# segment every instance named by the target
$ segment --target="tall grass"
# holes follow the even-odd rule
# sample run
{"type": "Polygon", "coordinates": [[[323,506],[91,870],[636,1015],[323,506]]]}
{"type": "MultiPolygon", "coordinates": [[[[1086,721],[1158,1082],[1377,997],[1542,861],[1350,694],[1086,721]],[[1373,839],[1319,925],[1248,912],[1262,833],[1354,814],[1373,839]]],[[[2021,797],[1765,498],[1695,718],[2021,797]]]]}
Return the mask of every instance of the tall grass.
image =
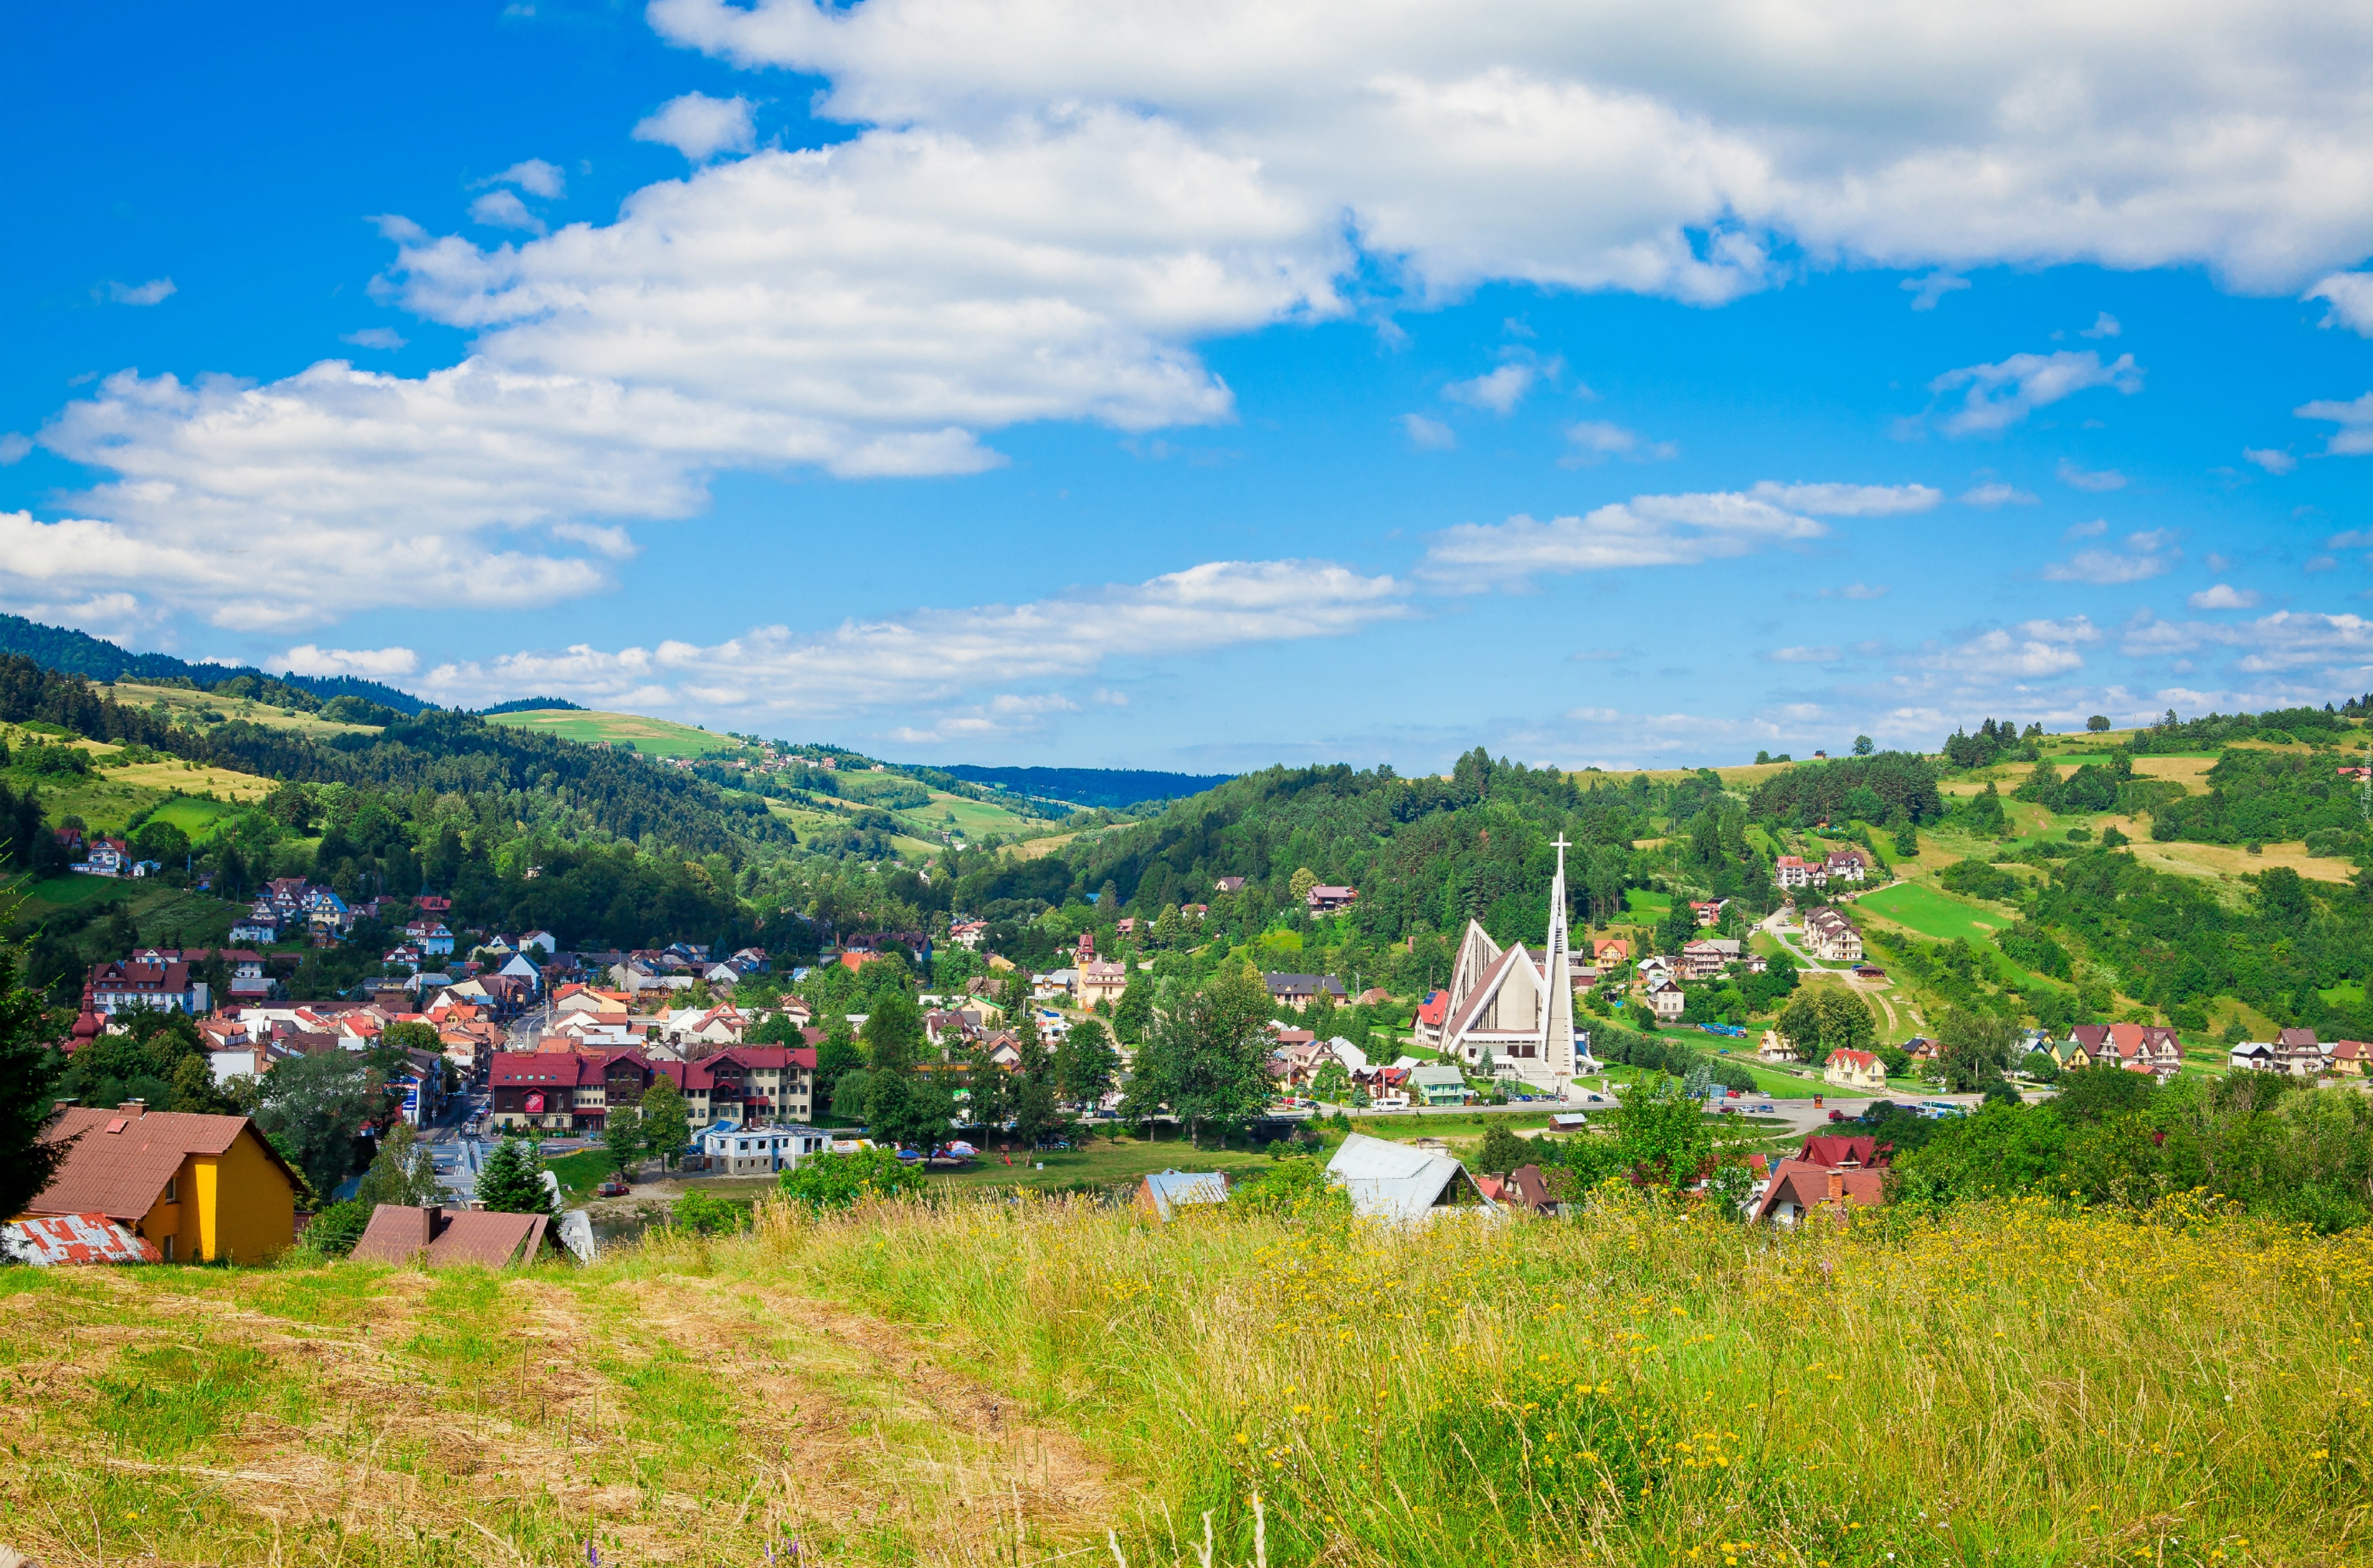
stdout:
{"type": "Polygon", "coordinates": [[[964,1337],[1012,1391],[1081,1431],[1146,1480],[1145,1503],[1118,1538],[1165,1562],[1187,1555],[1210,1510],[1228,1561],[1251,1561],[1258,1496],[1268,1562],[1884,1563],[2349,1561],[2362,1558],[2370,1505],[2365,1318],[2373,1303],[2373,1239],[2320,1238],[2177,1201],[2138,1222],[2028,1202],[1775,1235],[1616,1195],[1581,1222],[1449,1223],[1413,1232],[1293,1226],[1207,1212],[1156,1229],[1128,1215],[1062,1203],[891,1211],[816,1224],[777,1213],[754,1239],[824,1288],[964,1337]]]}

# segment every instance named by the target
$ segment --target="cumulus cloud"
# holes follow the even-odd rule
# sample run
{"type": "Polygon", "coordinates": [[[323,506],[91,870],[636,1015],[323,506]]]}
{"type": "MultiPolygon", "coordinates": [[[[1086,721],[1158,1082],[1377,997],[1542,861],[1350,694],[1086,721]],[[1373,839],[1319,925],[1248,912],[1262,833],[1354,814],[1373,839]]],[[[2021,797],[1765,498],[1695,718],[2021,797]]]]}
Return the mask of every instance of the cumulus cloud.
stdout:
{"type": "Polygon", "coordinates": [[[1566,457],[1561,460],[1565,466],[1588,466],[1617,456],[1642,461],[1666,460],[1678,455],[1677,443],[1645,439],[1633,431],[1607,421],[1582,421],[1567,427],[1565,432],[1570,449],[1566,457]]]}
{"type": "Polygon", "coordinates": [[[2083,330],[2079,335],[2088,338],[2098,339],[2118,337],[2122,333],[2122,324],[2116,317],[2106,311],[2098,314],[2095,323],[2090,327],[2083,330]]]}
{"type": "Polygon", "coordinates": [[[752,104],[742,98],[715,99],[696,90],[672,99],[633,127],[634,139],[672,146],[696,164],[704,163],[725,152],[748,153],[756,145],[752,104]]]}
{"type": "Polygon", "coordinates": [[[2103,587],[2145,580],[2165,574],[2181,554],[2172,548],[2172,536],[2165,531],[2145,531],[2128,535],[2126,551],[2093,549],[2080,552],[2069,561],[2051,564],[2040,573],[2046,580],[2081,582],[2103,587]]]}
{"type": "Polygon", "coordinates": [[[1521,515],[1497,525],[1462,524],[1434,535],[1417,571],[1427,580],[1455,591],[1521,587],[1535,576],[1637,567],[1684,565],[1739,556],[1774,545],[1824,537],[1829,530],[1812,519],[1741,493],[1643,496],[1597,509],[1585,516],[1564,516],[1545,522],[1521,515]]]}
{"type": "Polygon", "coordinates": [[[2063,621],[2031,620],[2014,627],[1987,630],[1946,646],[1931,646],[1900,661],[1908,667],[1947,673],[1962,679],[1980,677],[2030,679],[2062,674],[2084,667],[2078,645],[2098,641],[2101,634],[2086,616],[2063,621]]]}
{"type": "Polygon", "coordinates": [[[2373,336],[2373,272],[2342,272],[2329,275],[2307,291],[2305,298],[2325,300],[2331,308],[2322,323],[2325,327],[2344,326],[2365,335],[2373,336]]]}
{"type": "Polygon", "coordinates": [[[1455,434],[1447,424],[1417,413],[1409,413],[1398,416],[1398,422],[1410,444],[1419,450],[1432,451],[1453,450],[1456,444],[1455,434]]]}
{"type": "Polygon", "coordinates": [[[1988,508],[2007,504],[2031,505],[2037,503],[2038,497],[2003,482],[1989,482],[1973,486],[1957,497],[1962,504],[1988,508]]]}
{"type": "Polygon", "coordinates": [[[2227,584],[2218,583],[2206,590],[2194,592],[2189,596],[2187,602],[2190,607],[2196,610],[2229,610],[2253,608],[2259,602],[2260,596],[2253,591],[2238,590],[2227,584]]]}
{"type": "Polygon", "coordinates": [[[2285,475],[2295,470],[2297,464],[2297,459],[2287,451],[2280,449],[2243,449],[2244,459],[2273,475],[2285,475]]]}
{"type": "Polygon", "coordinates": [[[323,649],[308,643],[291,648],[272,667],[302,674],[320,676],[351,675],[384,681],[412,674],[419,666],[418,655],[410,648],[392,647],[375,649],[323,649]]]}
{"type": "Polygon", "coordinates": [[[393,329],[385,327],[373,327],[342,334],[340,341],[357,346],[373,349],[392,351],[406,346],[407,340],[393,329]]]}
{"type": "Polygon", "coordinates": [[[485,193],[472,203],[469,211],[472,220],[484,226],[523,230],[541,235],[546,232],[546,226],[524,204],[516,193],[508,189],[497,189],[485,193]]]}
{"type": "Polygon", "coordinates": [[[2286,290],[2364,255],[2373,216],[2373,108],[2360,91],[2369,44],[2311,8],[2194,8],[2178,29],[2147,9],[1935,8],[1884,4],[1825,23],[1774,0],[1697,0],[1648,11],[1531,1],[1478,18],[1451,0],[1422,0],[1381,13],[1338,0],[1225,0],[1199,10],[1190,37],[1167,12],[1054,0],[1021,13],[968,0],[876,0],[850,8],[800,0],[658,0],[649,13],[664,35],[741,64],[825,76],[824,111],[868,123],[987,124],[1063,102],[1135,103],[1260,159],[1268,179],[1317,197],[1433,290],[1492,276],[1719,299],[1771,280],[1776,236],[1812,253],[1913,268],[2084,260],[2128,269],[2198,260],[2247,288],[2286,290]]]}
{"type": "Polygon", "coordinates": [[[509,184],[516,186],[531,194],[548,199],[558,198],[565,193],[565,173],[560,168],[542,158],[531,158],[515,164],[501,172],[477,183],[483,186],[509,184]]]}
{"type": "Polygon", "coordinates": [[[2082,469],[2071,460],[2063,457],[2055,469],[2056,476],[2064,484],[2080,490],[2095,493],[2114,491],[2125,487],[2129,481],[2124,474],[2113,469],[2089,472],[2082,469]]]}
{"type": "Polygon", "coordinates": [[[1923,485],[1880,486],[1761,482],[1749,490],[1750,497],[1788,509],[1818,516],[1860,517],[1898,515],[1929,510],[1944,499],[1942,491],[1923,485]]]}
{"type": "Polygon", "coordinates": [[[1442,395],[1452,401],[1502,415],[1510,414],[1537,379],[1537,371],[1528,364],[1511,363],[1474,379],[1453,382],[1444,388],[1442,395]]]}
{"type": "MultiPolygon", "coordinates": [[[[437,666],[419,683],[421,690],[473,702],[534,692],[593,702],[631,698],[658,707],[682,702],[782,716],[823,718],[882,708],[956,701],[983,691],[1091,675],[1110,657],[1162,657],[1241,645],[1337,636],[1410,614],[1402,584],[1322,561],[1210,562],[1138,583],[1079,590],[1031,603],[922,611],[809,635],[772,626],[707,647],[675,640],[605,651],[590,644],[437,666]]],[[[988,714],[1050,711],[1069,698],[1005,692],[985,706],[988,714]]],[[[949,721],[961,725],[968,710],[960,708],[949,721]]]]}
{"type": "Polygon", "coordinates": [[[0,435],[0,466],[12,466],[29,455],[33,448],[32,439],[19,432],[11,431],[0,435]]]}
{"type": "Polygon", "coordinates": [[[2303,404],[2294,411],[2297,416],[2311,420],[2334,422],[2338,427],[2328,439],[2326,451],[2331,455],[2363,455],[2373,452],[2373,392],[2351,401],[2319,400],[2303,404]]]}
{"type": "Polygon", "coordinates": [[[1921,277],[1904,279],[1900,285],[1901,288],[1913,294],[1911,309],[1916,311],[1933,310],[1943,297],[1949,292],[1970,288],[1968,279],[1945,272],[1935,272],[1921,277]]]}
{"type": "Polygon", "coordinates": [[[1995,432],[2024,420],[2030,412],[2089,389],[2109,386],[2129,396],[2142,390],[2143,374],[2130,353],[2105,366],[2097,350],[2060,351],[2050,355],[2018,354],[2000,362],[1961,368],[1941,374],[1929,384],[1931,392],[1939,394],[1967,387],[1959,410],[1942,420],[1943,430],[1953,436],[1995,432]]]}
{"type": "Polygon", "coordinates": [[[160,277],[134,286],[111,281],[105,287],[106,298],[115,303],[142,307],[155,306],[178,291],[177,287],[170,277],[160,277]]]}

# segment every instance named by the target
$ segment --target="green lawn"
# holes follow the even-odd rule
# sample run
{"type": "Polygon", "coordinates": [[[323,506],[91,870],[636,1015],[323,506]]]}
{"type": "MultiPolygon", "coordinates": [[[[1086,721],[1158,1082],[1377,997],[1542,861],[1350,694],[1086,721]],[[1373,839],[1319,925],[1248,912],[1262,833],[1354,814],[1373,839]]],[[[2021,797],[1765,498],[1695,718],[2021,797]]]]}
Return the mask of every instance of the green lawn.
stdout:
{"type": "Polygon", "coordinates": [[[246,809],[240,802],[183,796],[170,800],[158,807],[151,819],[166,821],[181,829],[194,843],[203,840],[218,822],[240,813],[246,809]]]}
{"type": "Polygon", "coordinates": [[[1023,817],[996,803],[934,790],[929,807],[907,809],[895,813],[926,838],[949,826],[969,839],[976,839],[991,834],[1012,835],[1048,826],[1045,819],[1023,817]],[[955,819],[952,825],[946,820],[951,814],[955,819]]]}
{"type": "Polygon", "coordinates": [[[1626,910],[1636,916],[1660,917],[1670,909],[1673,895],[1667,893],[1633,888],[1625,890],[1626,910]]]}
{"type": "Polygon", "coordinates": [[[641,715],[585,710],[541,709],[488,716],[491,722],[534,730],[581,742],[632,742],[637,752],[647,755],[697,756],[742,750],[743,743],[697,728],[641,715]]]}
{"type": "Polygon", "coordinates": [[[2320,989],[2319,992],[2325,1001],[2333,1005],[2360,1005],[2366,997],[2362,982],[2348,980],[2329,988],[2320,989]]]}
{"type": "Polygon", "coordinates": [[[1887,888],[1856,899],[1854,907],[1871,911],[1923,936],[1946,941],[1972,940],[1990,943],[1993,932],[2014,923],[2014,918],[1943,891],[1924,883],[1911,882],[1887,888]]]}
{"type": "Polygon", "coordinates": [[[1011,1167],[991,1145],[970,1170],[932,1176],[932,1186],[964,1190],[1007,1188],[1055,1190],[1105,1188],[1134,1182],[1148,1173],[1173,1168],[1187,1171],[1221,1171],[1237,1176],[1268,1168],[1269,1155],[1241,1145],[1223,1149],[1209,1137],[1201,1150],[1180,1137],[1166,1135],[1151,1141],[1140,1136],[1125,1136],[1116,1143],[1099,1133],[1085,1140],[1086,1147],[1067,1151],[1014,1152],[1011,1167]]]}

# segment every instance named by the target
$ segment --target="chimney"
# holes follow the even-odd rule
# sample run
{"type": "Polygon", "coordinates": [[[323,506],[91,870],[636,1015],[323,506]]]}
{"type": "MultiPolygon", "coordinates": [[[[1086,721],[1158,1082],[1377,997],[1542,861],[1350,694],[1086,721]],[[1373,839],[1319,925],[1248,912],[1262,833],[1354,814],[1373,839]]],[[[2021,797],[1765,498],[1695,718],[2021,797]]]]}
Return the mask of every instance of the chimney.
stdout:
{"type": "Polygon", "coordinates": [[[120,1114],[136,1117],[145,1116],[146,1108],[145,1098],[132,1098],[121,1102],[118,1108],[120,1114]]]}
{"type": "Polygon", "coordinates": [[[1844,1196],[1843,1171],[1832,1167],[1827,1174],[1827,1198],[1831,1204],[1842,1207],[1844,1196]]]}

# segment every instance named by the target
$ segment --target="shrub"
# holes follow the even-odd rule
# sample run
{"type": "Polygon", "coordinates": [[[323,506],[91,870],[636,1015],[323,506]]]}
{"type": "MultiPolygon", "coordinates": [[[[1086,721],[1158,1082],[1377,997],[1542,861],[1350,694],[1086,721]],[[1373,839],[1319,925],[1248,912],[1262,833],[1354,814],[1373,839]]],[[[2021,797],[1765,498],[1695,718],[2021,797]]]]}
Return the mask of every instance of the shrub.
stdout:
{"type": "Polygon", "coordinates": [[[848,1209],[863,1199],[895,1197],[922,1190],[927,1179],[920,1168],[905,1165],[889,1148],[876,1148],[846,1153],[825,1153],[810,1156],[778,1176],[778,1187],[785,1196],[815,1211],[848,1209]]]}
{"type": "Polygon", "coordinates": [[[335,1202],[315,1215],[303,1233],[302,1246],[324,1258],[342,1258],[349,1255],[368,1225],[374,1206],[357,1200],[335,1202]]]}
{"type": "Polygon", "coordinates": [[[693,1190],[685,1193],[674,1205],[672,1217],[673,1223],[685,1230],[703,1236],[734,1233],[748,1228],[752,1219],[752,1207],[699,1190],[693,1190]]]}

